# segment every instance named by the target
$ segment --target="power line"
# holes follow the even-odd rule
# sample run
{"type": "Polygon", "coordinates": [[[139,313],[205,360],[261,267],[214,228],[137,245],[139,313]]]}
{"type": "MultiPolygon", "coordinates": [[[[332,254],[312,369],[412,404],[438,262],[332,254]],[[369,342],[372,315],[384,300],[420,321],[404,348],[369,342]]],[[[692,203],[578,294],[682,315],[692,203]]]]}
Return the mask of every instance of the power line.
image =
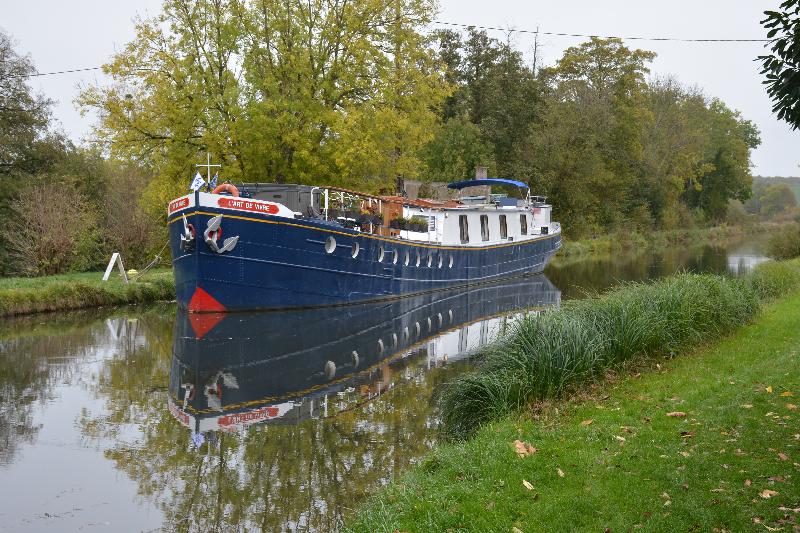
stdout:
{"type": "MultiPolygon", "coordinates": [[[[613,38],[625,40],[652,41],[690,42],[707,43],[751,43],[755,42],[762,43],[770,42],[770,39],[729,39],[695,38],[654,37],[632,36],[606,36],[587,34],[578,34],[558,32],[549,32],[537,30],[531,30],[507,28],[469,24],[456,23],[434,20],[432,24],[463,28],[475,28],[483,30],[539,35],[585,38],[598,38],[609,39],[613,38]]],[[[28,74],[8,77],[12,78],[29,78],[64,74],[100,70],[101,66],[50,72],[28,74]]]]}
{"type": "Polygon", "coordinates": [[[454,23],[434,20],[433,24],[465,28],[476,28],[484,30],[500,31],[518,33],[541,35],[569,37],[590,38],[601,38],[606,39],[615,38],[625,40],[654,41],[697,42],[732,42],[736,43],[757,42],[770,42],[770,39],[719,39],[703,38],[699,39],[685,38],[661,37],[650,37],[634,36],[630,37],[614,36],[606,36],[586,34],[577,34],[554,32],[548,32],[537,30],[530,30],[494,27],[469,24],[454,23]]]}
{"type": "Polygon", "coordinates": [[[103,68],[98,66],[96,67],[92,67],[77,69],[58,71],[52,72],[38,73],[40,72],[35,73],[15,76],[9,76],[9,78],[28,78],[44,76],[72,73],[99,70],[103,68]]]}

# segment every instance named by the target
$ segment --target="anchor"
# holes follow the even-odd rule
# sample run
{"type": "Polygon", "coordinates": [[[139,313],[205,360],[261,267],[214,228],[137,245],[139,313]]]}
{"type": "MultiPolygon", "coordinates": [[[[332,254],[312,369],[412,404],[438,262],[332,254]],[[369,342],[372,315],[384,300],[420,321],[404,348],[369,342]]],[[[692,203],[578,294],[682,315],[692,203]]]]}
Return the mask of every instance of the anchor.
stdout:
{"type": "Polygon", "coordinates": [[[185,252],[189,252],[194,248],[195,238],[195,230],[192,224],[188,223],[185,214],[182,215],[183,220],[184,232],[180,237],[180,248],[185,252]]]}
{"type": "Polygon", "coordinates": [[[207,228],[204,233],[204,240],[211,250],[219,254],[233,250],[239,240],[239,236],[231,237],[224,240],[222,248],[217,245],[217,240],[221,232],[220,228],[222,219],[222,215],[218,215],[210,219],[207,224],[207,228]]]}

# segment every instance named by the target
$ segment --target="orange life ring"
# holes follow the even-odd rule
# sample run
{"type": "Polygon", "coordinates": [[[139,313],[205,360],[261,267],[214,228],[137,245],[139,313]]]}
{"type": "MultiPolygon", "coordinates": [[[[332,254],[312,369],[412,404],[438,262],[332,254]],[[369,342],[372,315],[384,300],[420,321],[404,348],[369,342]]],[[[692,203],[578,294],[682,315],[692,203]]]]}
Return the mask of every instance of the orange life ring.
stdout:
{"type": "Polygon", "coordinates": [[[228,183],[224,183],[220,185],[213,189],[212,194],[219,194],[222,192],[228,192],[231,196],[236,197],[240,197],[239,192],[237,188],[232,184],[228,183]]]}

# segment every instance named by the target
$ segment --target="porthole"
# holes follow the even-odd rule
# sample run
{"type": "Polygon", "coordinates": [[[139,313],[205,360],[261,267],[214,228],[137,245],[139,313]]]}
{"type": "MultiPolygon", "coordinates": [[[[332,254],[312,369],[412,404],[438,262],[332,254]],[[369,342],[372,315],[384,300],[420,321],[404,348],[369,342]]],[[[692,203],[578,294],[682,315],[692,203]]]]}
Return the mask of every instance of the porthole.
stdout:
{"type": "Polygon", "coordinates": [[[336,371],[336,366],[334,362],[329,360],[330,361],[327,361],[324,367],[324,372],[325,376],[329,379],[333,379],[335,377],[336,371]]]}
{"type": "Polygon", "coordinates": [[[332,236],[328,236],[325,243],[325,251],[329,254],[333,253],[336,249],[337,245],[335,238],[332,236]]]}
{"type": "Polygon", "coordinates": [[[408,266],[410,262],[410,254],[407,250],[405,253],[404,264],[404,266],[408,266]]]}
{"type": "Polygon", "coordinates": [[[420,266],[421,260],[421,256],[418,250],[416,253],[416,261],[415,266],[418,267],[420,266]]]}
{"type": "Polygon", "coordinates": [[[440,268],[441,269],[443,265],[443,255],[441,254],[439,254],[438,261],[438,268],[440,268]]]}
{"type": "Polygon", "coordinates": [[[427,266],[429,269],[432,265],[433,259],[433,255],[431,252],[429,255],[428,253],[427,266]]]}
{"type": "Polygon", "coordinates": [[[358,255],[360,251],[360,246],[358,242],[354,242],[352,247],[352,251],[351,254],[352,258],[356,258],[358,255]]]}
{"type": "Polygon", "coordinates": [[[383,247],[379,247],[378,255],[377,260],[379,262],[383,262],[385,254],[384,248],[383,247]]]}
{"type": "Polygon", "coordinates": [[[399,254],[396,250],[393,250],[392,253],[393,257],[392,262],[393,264],[397,264],[398,260],[399,254]]]}
{"type": "Polygon", "coordinates": [[[453,255],[449,256],[449,268],[452,268],[454,263],[454,261],[452,256],[453,255]]]}
{"type": "Polygon", "coordinates": [[[415,331],[416,337],[419,337],[421,333],[421,328],[419,322],[415,322],[415,331]]]}

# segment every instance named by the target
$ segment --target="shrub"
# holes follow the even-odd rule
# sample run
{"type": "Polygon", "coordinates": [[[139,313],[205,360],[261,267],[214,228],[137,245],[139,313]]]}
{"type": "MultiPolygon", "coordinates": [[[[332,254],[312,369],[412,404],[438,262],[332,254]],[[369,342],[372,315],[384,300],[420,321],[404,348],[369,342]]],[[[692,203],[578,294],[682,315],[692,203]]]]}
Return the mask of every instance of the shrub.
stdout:
{"type": "Polygon", "coordinates": [[[780,231],[774,233],[771,237],[768,243],[767,250],[768,255],[776,259],[788,259],[800,256],[800,224],[794,223],[786,226],[780,231]]]}
{"type": "Polygon", "coordinates": [[[85,198],[73,188],[53,183],[40,182],[23,189],[11,206],[14,216],[4,222],[1,230],[4,239],[9,245],[16,273],[27,275],[51,275],[67,271],[73,264],[82,260],[78,251],[96,249],[95,243],[86,241],[94,239],[96,224],[85,198]]]}

